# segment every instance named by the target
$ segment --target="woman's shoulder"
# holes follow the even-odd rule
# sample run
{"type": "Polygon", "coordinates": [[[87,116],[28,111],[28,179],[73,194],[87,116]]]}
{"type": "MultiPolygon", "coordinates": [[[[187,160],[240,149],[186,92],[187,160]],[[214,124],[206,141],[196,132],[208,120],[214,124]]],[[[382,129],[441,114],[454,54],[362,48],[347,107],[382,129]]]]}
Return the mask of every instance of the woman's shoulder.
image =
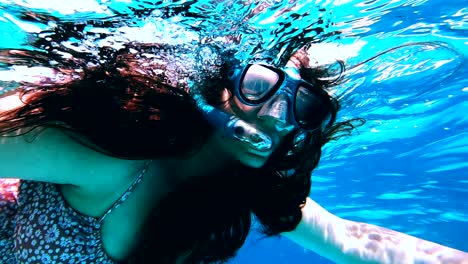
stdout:
{"type": "Polygon", "coordinates": [[[48,128],[41,131],[34,131],[29,133],[23,134],[28,129],[14,131],[6,136],[0,136],[0,178],[15,178],[78,186],[101,185],[121,179],[133,171],[135,166],[139,165],[143,161],[132,161],[119,159],[105,155],[83,145],[72,138],[59,129],[52,128],[48,128]]]}

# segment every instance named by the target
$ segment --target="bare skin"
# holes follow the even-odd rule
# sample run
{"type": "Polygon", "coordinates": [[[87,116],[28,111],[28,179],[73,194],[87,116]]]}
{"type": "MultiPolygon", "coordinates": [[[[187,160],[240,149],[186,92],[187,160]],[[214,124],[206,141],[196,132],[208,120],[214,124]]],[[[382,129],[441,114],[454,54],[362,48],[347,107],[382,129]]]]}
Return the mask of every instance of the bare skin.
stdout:
{"type": "Polygon", "coordinates": [[[370,224],[351,221],[340,218],[327,211],[318,204],[309,198],[306,202],[303,212],[303,217],[297,228],[294,231],[283,234],[288,238],[302,246],[315,252],[337,263],[422,263],[429,264],[433,263],[446,264],[468,264],[468,254],[461,251],[392,230],[370,224]]]}

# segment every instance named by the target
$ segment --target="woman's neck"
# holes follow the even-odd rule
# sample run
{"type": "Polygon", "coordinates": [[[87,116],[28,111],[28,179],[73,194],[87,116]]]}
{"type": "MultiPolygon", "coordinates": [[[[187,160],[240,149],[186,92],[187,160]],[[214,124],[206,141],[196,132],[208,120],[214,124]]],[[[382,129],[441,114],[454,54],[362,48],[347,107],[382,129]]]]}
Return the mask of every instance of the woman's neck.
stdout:
{"type": "Polygon", "coordinates": [[[160,160],[156,161],[159,167],[163,170],[167,180],[171,186],[173,186],[181,182],[194,177],[207,175],[223,169],[232,165],[233,161],[229,154],[225,151],[219,148],[219,139],[217,134],[209,139],[207,143],[195,154],[185,158],[173,158],[160,160]]]}

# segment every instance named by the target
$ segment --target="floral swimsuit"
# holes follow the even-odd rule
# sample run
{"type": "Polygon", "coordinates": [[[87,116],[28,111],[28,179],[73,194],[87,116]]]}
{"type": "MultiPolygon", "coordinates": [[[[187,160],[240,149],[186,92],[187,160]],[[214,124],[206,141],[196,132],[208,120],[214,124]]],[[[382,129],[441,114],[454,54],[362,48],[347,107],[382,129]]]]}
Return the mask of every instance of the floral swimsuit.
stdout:
{"type": "Polygon", "coordinates": [[[40,264],[49,263],[63,264],[68,263],[104,264],[115,263],[106,253],[103,249],[100,230],[105,217],[127,199],[137,185],[141,181],[148,167],[145,167],[126,191],[102,217],[93,217],[84,215],[74,210],[65,200],[56,184],[42,182],[12,179],[0,179],[0,263],[5,264],[34,263],[40,264]]]}

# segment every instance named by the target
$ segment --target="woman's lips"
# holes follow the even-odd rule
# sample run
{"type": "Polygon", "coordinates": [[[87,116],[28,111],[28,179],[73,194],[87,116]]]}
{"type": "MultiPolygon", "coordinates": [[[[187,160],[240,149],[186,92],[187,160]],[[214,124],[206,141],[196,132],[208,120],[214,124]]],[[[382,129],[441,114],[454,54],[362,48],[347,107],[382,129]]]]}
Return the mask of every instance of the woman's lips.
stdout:
{"type": "Polygon", "coordinates": [[[256,151],[258,150],[253,150],[249,149],[248,153],[251,154],[253,154],[260,157],[266,157],[270,156],[272,152],[270,151],[266,152],[256,151]]]}

